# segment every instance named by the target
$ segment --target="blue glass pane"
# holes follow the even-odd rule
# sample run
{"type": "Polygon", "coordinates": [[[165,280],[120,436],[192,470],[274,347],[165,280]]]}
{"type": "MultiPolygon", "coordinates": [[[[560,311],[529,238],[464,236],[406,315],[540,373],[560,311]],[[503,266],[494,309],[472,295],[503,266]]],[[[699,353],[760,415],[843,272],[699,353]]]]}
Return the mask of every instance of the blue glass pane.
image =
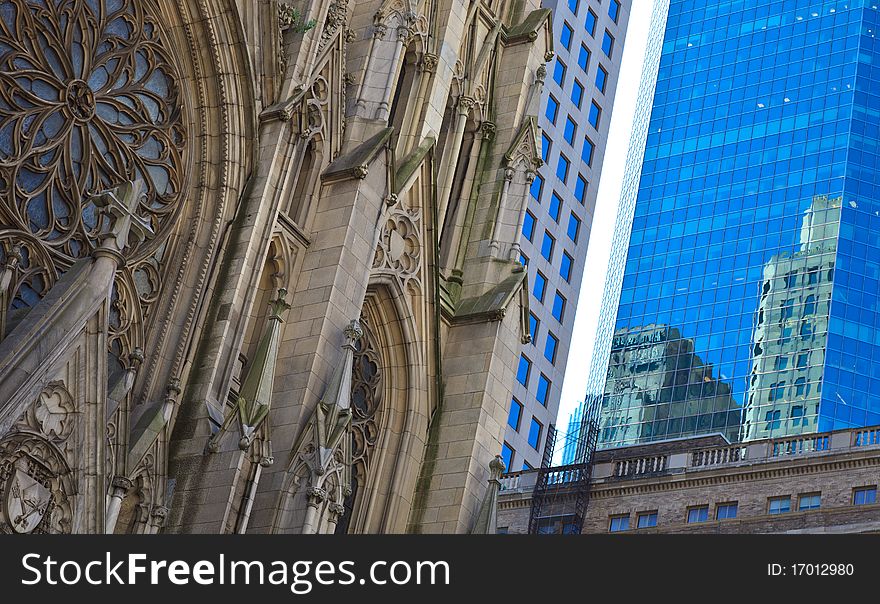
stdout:
{"type": "Polygon", "coordinates": [[[563,320],[563,316],[565,307],[565,298],[557,292],[555,296],[552,311],[553,316],[560,322],[563,320]]]}
{"type": "Polygon", "coordinates": [[[545,111],[545,115],[550,122],[555,124],[557,118],[558,110],[559,105],[556,99],[550,95],[547,100],[547,105],[545,111]]]}
{"type": "Polygon", "coordinates": [[[561,60],[557,59],[554,69],[554,73],[553,78],[558,85],[562,86],[564,82],[566,67],[564,63],[561,60]]]}
{"type": "Polygon", "coordinates": [[[602,49],[606,56],[611,57],[613,51],[614,39],[612,35],[606,30],[603,37],[602,45],[602,49]]]}
{"type": "Polygon", "coordinates": [[[577,180],[575,186],[575,197],[579,203],[584,204],[585,195],[588,183],[581,175],[578,175],[577,180]]]}
{"type": "Polygon", "coordinates": [[[581,222],[574,214],[570,214],[567,230],[567,235],[573,242],[577,243],[580,227],[581,222]]]}
{"type": "Polygon", "coordinates": [[[611,18],[614,22],[617,22],[619,15],[621,3],[616,0],[611,0],[610,5],[609,3],[608,13],[611,18]]]}
{"type": "Polygon", "coordinates": [[[558,194],[554,191],[551,196],[550,203],[548,207],[548,212],[550,216],[555,222],[559,221],[561,209],[562,201],[558,194]]]}
{"type": "Polygon", "coordinates": [[[577,80],[573,84],[571,94],[571,101],[579,108],[580,108],[584,94],[584,88],[577,80]]]}
{"type": "Polygon", "coordinates": [[[587,16],[585,22],[585,29],[591,36],[595,36],[597,17],[592,10],[588,10],[587,16]]]}
{"type": "Polygon", "coordinates": [[[523,408],[522,404],[517,401],[516,399],[512,399],[511,406],[508,418],[508,425],[515,430],[519,431],[520,420],[523,408]]]}
{"type": "Polygon", "coordinates": [[[566,282],[570,282],[573,260],[567,253],[563,253],[560,269],[560,274],[566,282]]]}
{"type": "Polygon", "coordinates": [[[533,296],[543,303],[546,287],[546,278],[540,273],[536,273],[535,283],[533,287],[533,296]]]}
{"type": "Polygon", "coordinates": [[[554,248],[555,240],[549,233],[550,232],[545,231],[542,242],[541,251],[542,256],[548,261],[552,261],[552,257],[554,248]]]}
{"type": "Polygon", "coordinates": [[[588,121],[593,127],[593,128],[598,130],[599,125],[599,121],[601,113],[601,108],[594,102],[592,101],[588,116],[588,121]]]}
{"type": "Polygon", "coordinates": [[[560,36],[560,41],[563,47],[570,49],[571,42],[573,31],[571,27],[567,23],[563,23],[562,30],[560,36]]]}
{"type": "Polygon", "coordinates": [[[530,187],[530,194],[535,200],[540,202],[540,196],[544,181],[544,180],[540,175],[536,175],[530,187]]]}
{"type": "Polygon", "coordinates": [[[608,75],[607,71],[600,66],[597,70],[595,81],[595,85],[597,89],[603,93],[605,92],[608,75]]]}
{"type": "Polygon", "coordinates": [[[531,241],[533,237],[535,224],[535,218],[530,212],[526,212],[525,218],[523,224],[522,234],[527,240],[531,241]]]}
{"type": "Polygon", "coordinates": [[[566,119],[566,123],[563,135],[566,142],[573,146],[574,141],[574,137],[576,132],[576,125],[574,121],[569,117],[566,119]]]}
{"type": "Polygon", "coordinates": [[[589,61],[591,54],[589,50],[585,45],[581,45],[578,56],[578,64],[580,68],[586,72],[588,69],[589,61]]]}
{"type": "Polygon", "coordinates": [[[532,418],[529,431],[528,440],[529,445],[538,450],[540,435],[541,435],[542,427],[540,423],[536,419],[532,418]]]}
{"type": "Polygon", "coordinates": [[[536,395],[538,402],[545,406],[546,406],[551,383],[545,375],[541,374],[539,377],[536,395]]]}
{"type": "Polygon", "coordinates": [[[555,363],[556,355],[557,350],[559,341],[552,333],[548,332],[547,337],[545,342],[544,353],[545,358],[552,363],[555,363]]]}
{"type": "Polygon", "coordinates": [[[517,379],[523,386],[527,386],[531,365],[529,361],[525,356],[521,356],[518,368],[517,375],[517,379]]]}

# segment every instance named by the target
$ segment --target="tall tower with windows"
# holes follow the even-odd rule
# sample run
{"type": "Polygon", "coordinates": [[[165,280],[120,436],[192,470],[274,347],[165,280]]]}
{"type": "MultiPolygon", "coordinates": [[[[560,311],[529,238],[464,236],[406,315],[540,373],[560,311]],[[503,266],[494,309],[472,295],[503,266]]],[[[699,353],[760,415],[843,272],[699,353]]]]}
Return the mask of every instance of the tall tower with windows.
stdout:
{"type": "Polygon", "coordinates": [[[543,163],[531,183],[529,201],[522,228],[519,259],[528,269],[530,341],[522,346],[502,455],[510,471],[539,466],[548,425],[555,422],[560,403],[562,379],[565,371],[599,183],[632,0],[546,0],[543,5],[553,10],[553,46],[556,57],[549,65],[538,123],[541,130],[541,156],[543,163]]]}

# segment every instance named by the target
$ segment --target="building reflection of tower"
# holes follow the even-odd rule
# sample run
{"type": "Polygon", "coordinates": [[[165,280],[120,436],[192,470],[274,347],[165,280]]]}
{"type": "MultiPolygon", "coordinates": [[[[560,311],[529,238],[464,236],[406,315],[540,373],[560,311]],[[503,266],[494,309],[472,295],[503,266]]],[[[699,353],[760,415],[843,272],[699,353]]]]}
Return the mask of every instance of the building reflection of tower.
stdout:
{"type": "Polygon", "coordinates": [[[821,394],[821,381],[824,362],[842,198],[829,199],[825,196],[817,196],[805,213],[801,229],[799,249],[793,253],[785,252],[775,255],[765,266],[761,295],[753,337],[752,365],[744,421],[744,440],[816,432],[821,394]]]}
{"type": "Polygon", "coordinates": [[[704,362],[695,352],[693,340],[681,337],[679,330],[665,325],[650,325],[643,327],[617,329],[613,338],[609,367],[600,412],[600,442],[603,447],[623,446],[658,440],[719,431],[730,440],[738,440],[741,410],[732,396],[731,386],[713,376],[713,366],[704,362]]]}

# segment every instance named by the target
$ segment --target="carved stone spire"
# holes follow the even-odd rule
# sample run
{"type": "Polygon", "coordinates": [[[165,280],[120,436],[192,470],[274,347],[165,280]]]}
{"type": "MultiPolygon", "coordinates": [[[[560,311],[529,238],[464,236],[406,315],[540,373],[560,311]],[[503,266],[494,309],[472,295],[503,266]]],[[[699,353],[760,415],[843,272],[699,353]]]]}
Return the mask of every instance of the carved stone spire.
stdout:
{"type": "Polygon", "coordinates": [[[504,463],[500,455],[496,455],[494,459],[489,463],[490,475],[486,494],[482,502],[477,519],[473,528],[470,534],[495,534],[497,531],[497,512],[498,498],[500,490],[500,478],[506,468],[504,463]]]}
{"type": "Polygon", "coordinates": [[[242,430],[242,436],[238,446],[243,450],[249,447],[256,431],[267,416],[270,410],[275,371],[282,324],[281,313],[289,309],[290,305],[286,301],[287,290],[282,288],[278,292],[278,298],[270,302],[270,315],[267,320],[267,328],[258,345],[253,361],[243,382],[238,399],[238,407],[242,430]]]}

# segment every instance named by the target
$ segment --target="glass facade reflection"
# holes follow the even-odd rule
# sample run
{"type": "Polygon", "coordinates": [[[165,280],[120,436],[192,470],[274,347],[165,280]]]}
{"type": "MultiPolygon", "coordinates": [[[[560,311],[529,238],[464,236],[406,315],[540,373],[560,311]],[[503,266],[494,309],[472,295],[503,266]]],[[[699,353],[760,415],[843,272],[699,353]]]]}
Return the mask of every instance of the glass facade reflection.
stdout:
{"type": "Polygon", "coordinates": [[[626,255],[615,251],[605,301],[619,293],[616,318],[600,328],[588,396],[600,408],[600,448],[716,432],[738,441],[880,424],[880,316],[878,312],[880,269],[880,48],[875,37],[880,24],[876,0],[783,0],[769,3],[756,0],[670,0],[638,186],[629,221],[624,198],[616,241],[629,239],[626,255]]]}

